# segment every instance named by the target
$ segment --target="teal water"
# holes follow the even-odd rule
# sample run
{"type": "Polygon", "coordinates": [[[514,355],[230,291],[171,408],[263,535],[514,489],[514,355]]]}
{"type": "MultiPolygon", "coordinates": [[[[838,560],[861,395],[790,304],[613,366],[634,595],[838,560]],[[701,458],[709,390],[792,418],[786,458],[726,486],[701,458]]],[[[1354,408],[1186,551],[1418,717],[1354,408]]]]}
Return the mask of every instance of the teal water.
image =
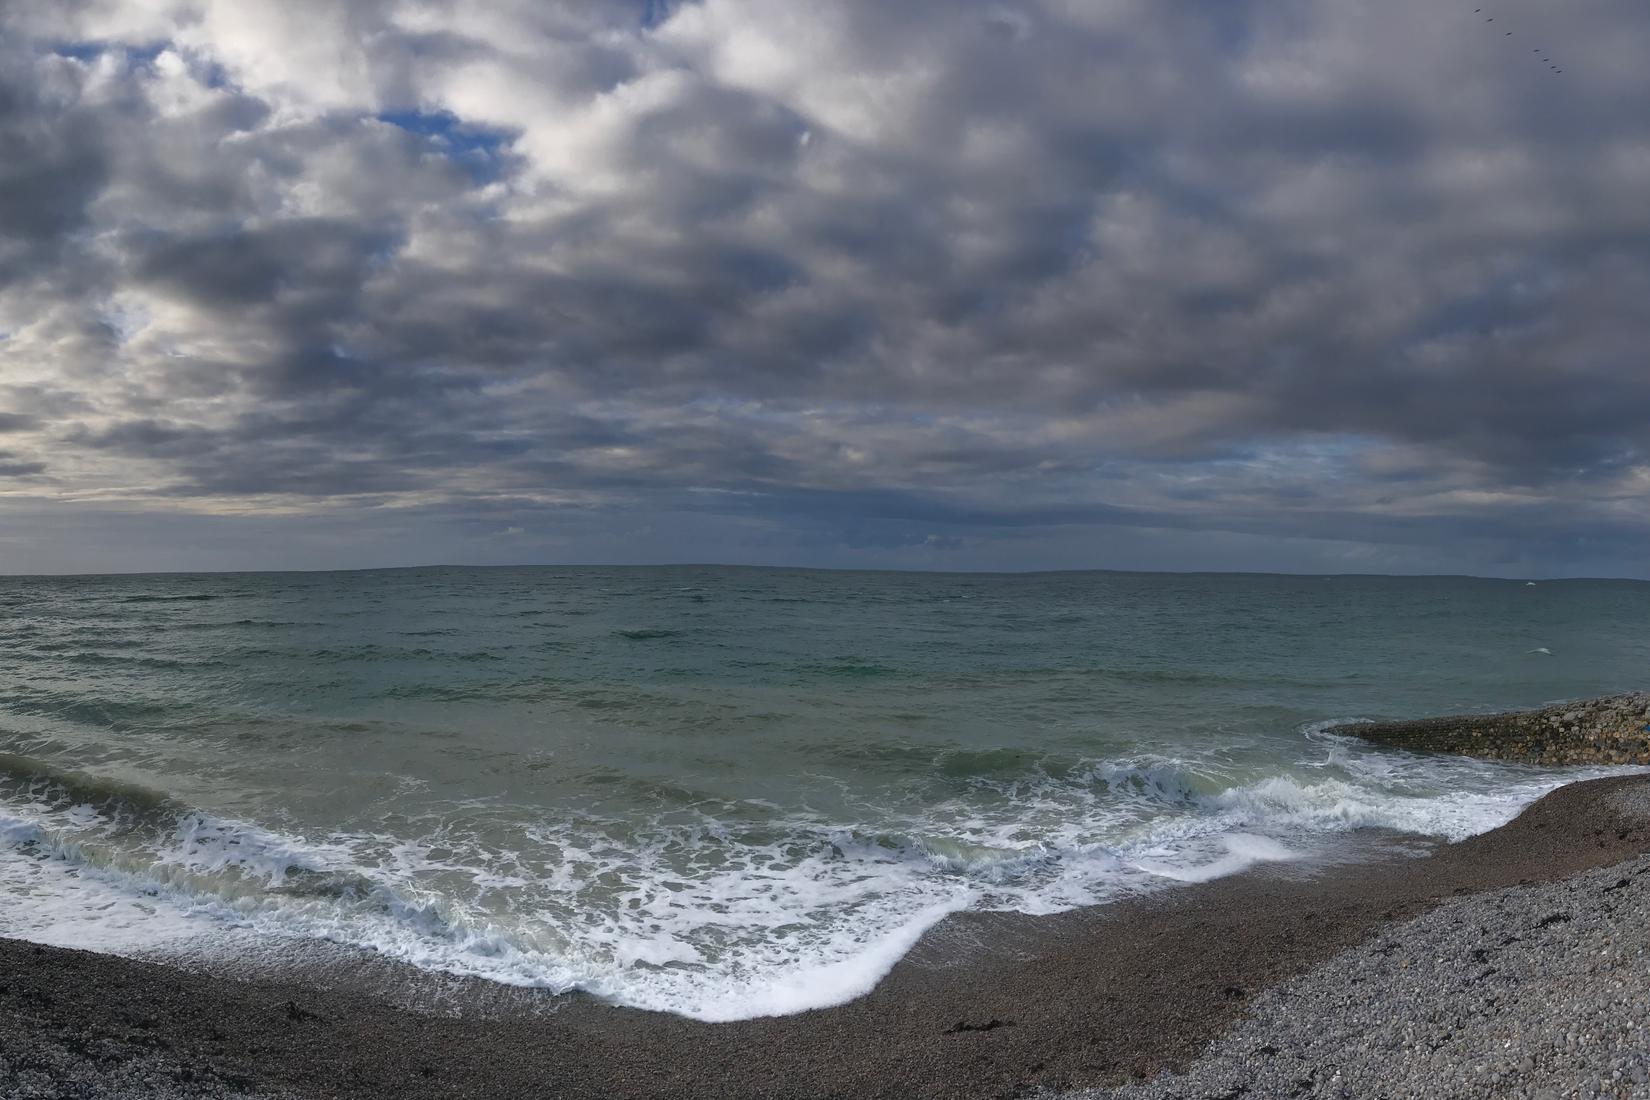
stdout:
{"type": "Polygon", "coordinates": [[[1498,825],[1552,786],[1584,774],[1405,756],[1320,732],[1329,721],[1514,707],[1644,686],[1650,663],[1650,583],[1090,573],[990,576],[677,567],[388,570],[352,573],[0,579],[0,933],[119,951],[208,951],[228,934],[292,952],[317,939],[360,946],[430,969],[566,990],[713,1019],[796,1010],[862,993],[940,915],[968,907],[1050,912],[1311,853],[1366,824],[1455,839],[1498,825]]]}

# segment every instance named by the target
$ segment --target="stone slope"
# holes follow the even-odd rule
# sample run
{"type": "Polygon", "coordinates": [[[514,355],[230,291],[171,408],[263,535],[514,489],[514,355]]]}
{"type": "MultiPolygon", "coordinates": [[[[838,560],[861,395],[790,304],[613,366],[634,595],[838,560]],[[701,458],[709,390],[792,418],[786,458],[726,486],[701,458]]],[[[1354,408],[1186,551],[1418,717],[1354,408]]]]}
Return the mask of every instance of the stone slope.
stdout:
{"type": "Polygon", "coordinates": [[[1446,753],[1549,766],[1584,764],[1650,764],[1650,693],[1636,692],[1530,710],[1484,715],[1460,715],[1401,721],[1351,724],[1334,727],[1332,732],[1355,736],[1377,744],[1415,751],[1446,753]]]}

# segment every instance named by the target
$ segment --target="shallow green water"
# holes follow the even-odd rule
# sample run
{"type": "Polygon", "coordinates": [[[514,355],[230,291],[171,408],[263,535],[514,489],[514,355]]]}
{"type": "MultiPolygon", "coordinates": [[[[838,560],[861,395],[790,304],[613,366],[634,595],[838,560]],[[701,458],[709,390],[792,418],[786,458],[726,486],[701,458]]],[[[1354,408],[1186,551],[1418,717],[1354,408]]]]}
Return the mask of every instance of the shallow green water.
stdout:
{"type": "Polygon", "coordinates": [[[425,966],[720,1018],[825,1004],[865,989],[938,916],[962,907],[1056,910],[1310,851],[1361,824],[1455,837],[1495,826],[1568,775],[1505,766],[1402,757],[1315,732],[1328,720],[1519,706],[1643,686],[1650,666],[1650,583],[1086,573],[1019,576],[885,574],[684,567],[394,570],[390,572],[0,580],[0,932],[112,949],[206,950],[227,929],[293,951],[317,937],[364,946],[425,966]]]}

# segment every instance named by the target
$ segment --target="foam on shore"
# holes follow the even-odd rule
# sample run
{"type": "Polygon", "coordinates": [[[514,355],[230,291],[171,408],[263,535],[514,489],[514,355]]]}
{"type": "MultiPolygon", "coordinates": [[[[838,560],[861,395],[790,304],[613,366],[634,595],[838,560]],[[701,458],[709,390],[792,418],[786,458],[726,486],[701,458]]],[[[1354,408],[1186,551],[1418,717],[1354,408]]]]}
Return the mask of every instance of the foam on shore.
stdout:
{"type": "Polygon", "coordinates": [[[1258,863],[1298,859],[1331,850],[1338,835],[1369,826],[1452,840],[1494,829],[1562,782],[1606,774],[1609,769],[1556,772],[1472,760],[1395,755],[1313,728],[1307,732],[1311,755],[1283,772],[1232,782],[1205,762],[1146,757],[1095,763],[1065,774],[983,778],[1004,788],[1002,814],[909,819],[902,832],[871,832],[795,814],[761,836],[711,820],[641,836],[632,849],[615,848],[570,822],[544,822],[508,854],[472,844],[448,829],[418,842],[380,835],[298,836],[193,810],[156,791],[8,759],[4,817],[0,815],[0,890],[25,903],[0,907],[0,934],[117,953],[206,958],[254,951],[274,959],[319,942],[359,948],[432,972],[558,992],[581,990],[619,1004],[716,1021],[824,1008],[865,994],[940,918],[965,910],[1049,914],[1240,873],[1258,863]],[[558,861],[533,863],[532,850],[555,853],[558,861]],[[589,895],[592,880],[607,882],[607,894],[589,895]]]}
{"type": "Polygon", "coordinates": [[[361,1098],[532,1092],[581,1100],[647,1100],[713,1094],[735,1100],[878,1094],[924,1100],[1095,1084],[1183,1065],[1221,1033],[1267,1003],[1266,989],[1306,976],[1281,1005],[1295,1037],[1270,1035],[1239,1049],[1235,1064],[1255,1095],[1311,1078],[1328,1091],[1413,1080],[1419,1089],[1499,1096],[1531,1084],[1585,1085],[1588,1073],[1643,1070],[1642,1044],[1631,1028],[1637,988],[1633,934],[1641,904],[1631,869],[1585,874],[1650,851],[1644,779],[1629,777],[1567,787],[1529,809],[1508,827],[1414,858],[1393,854],[1319,875],[1232,875],[1118,907],[1050,917],[960,916],[870,995],[814,1014],[708,1025],[671,1016],[620,1011],[587,998],[552,999],[546,1012],[419,1015],[377,999],[378,984],[348,966],[242,983],[203,972],[1,940],[0,1077],[43,1096],[71,1090],[87,1097],[331,1094],[344,1079],[361,1098]],[[1339,974],[1326,962],[1363,942],[1366,956],[1339,974]],[[1541,1065],[1527,1069],[1502,1054],[1534,1048],[1541,1065]],[[1003,944],[995,953],[968,944],[970,932],[1003,944]],[[1516,988],[1527,974],[1554,973],[1553,983],[1516,988]],[[1508,1027],[1537,1045],[1507,1047],[1508,1027]],[[1437,920],[1406,924],[1442,901],[1437,920]],[[1351,980],[1371,996],[1345,997],[1351,980]]]}

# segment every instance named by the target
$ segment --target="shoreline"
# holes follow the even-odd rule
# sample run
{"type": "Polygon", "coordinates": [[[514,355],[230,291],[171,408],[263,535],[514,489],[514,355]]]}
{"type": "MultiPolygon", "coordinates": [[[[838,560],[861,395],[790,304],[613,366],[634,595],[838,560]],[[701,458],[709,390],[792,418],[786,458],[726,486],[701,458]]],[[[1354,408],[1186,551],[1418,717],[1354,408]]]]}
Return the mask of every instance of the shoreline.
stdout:
{"type": "MultiPolygon", "coordinates": [[[[1363,943],[1255,996],[1242,1018],[1181,1071],[1123,1087],[1069,1092],[1059,1100],[1229,1100],[1236,1096],[1447,1097],[1480,1100],[1553,1100],[1570,1096],[1627,1100],[1650,1096],[1650,1017],[1644,1002],[1644,973],[1650,953],[1650,855],[1544,882],[1448,897],[1416,919],[1379,928],[1363,943]]],[[[1603,795],[1628,816],[1650,820],[1650,786],[1639,785],[1603,795]]]]}
{"type": "MultiPolygon", "coordinates": [[[[1551,792],[1502,828],[1416,856],[1372,844],[1363,862],[1329,865],[1266,864],[1233,876],[1052,916],[965,912],[941,920],[869,994],[844,1005],[792,1015],[713,1024],[603,1004],[588,996],[518,992],[497,996],[496,1010],[432,1016],[367,991],[395,980],[396,964],[366,962],[327,973],[242,980],[167,965],[0,940],[0,1080],[12,1080],[16,1096],[332,1096],[807,1097],[1009,1097],[1032,1091],[1108,1085],[1194,1064],[1203,1048],[1237,1023],[1256,996],[1327,963],[1388,926],[1420,916],[1451,897],[1554,881],[1650,853],[1650,820],[1621,812],[1616,791],[1650,788],[1650,775],[1580,781],[1551,792]]],[[[469,983],[457,978],[447,985],[460,997],[469,983]]]]}

